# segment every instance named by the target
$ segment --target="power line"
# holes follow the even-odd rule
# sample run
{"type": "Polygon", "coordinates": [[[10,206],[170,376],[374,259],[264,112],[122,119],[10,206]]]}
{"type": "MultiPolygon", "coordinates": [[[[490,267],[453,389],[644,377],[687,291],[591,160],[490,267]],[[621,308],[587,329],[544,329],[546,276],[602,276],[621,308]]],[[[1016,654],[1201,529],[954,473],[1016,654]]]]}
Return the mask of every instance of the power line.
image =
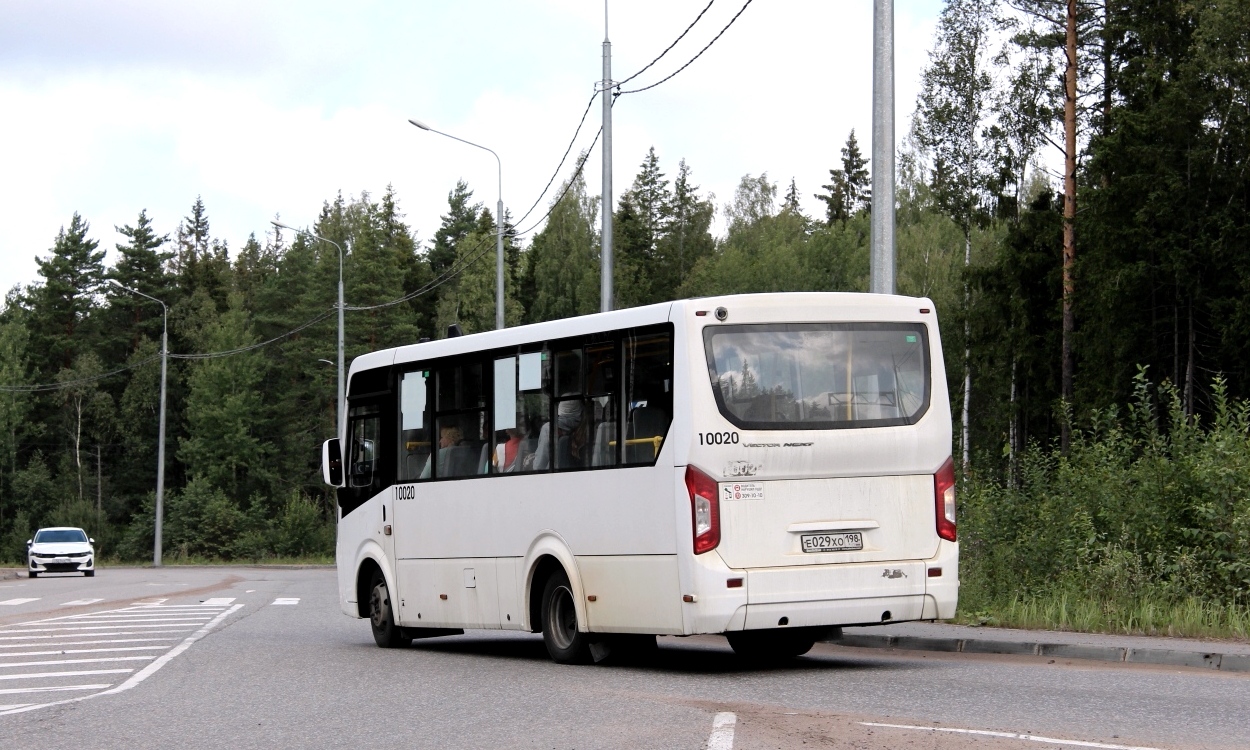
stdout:
{"type": "Polygon", "coordinates": [[[172,353],[168,355],[172,359],[195,360],[204,360],[228,356],[246,352],[261,348],[297,333],[324,320],[337,312],[337,308],[330,308],[329,310],[290,330],[265,341],[233,349],[209,353],[179,354],[172,353]]]}
{"type": "Polygon", "coordinates": [[[618,91],[614,94],[617,97],[627,94],[631,94],[643,92],[656,87],[668,81],[680,73],[699,58],[705,52],[731,27],[738,18],[754,0],[746,0],[741,9],[735,14],[721,31],[704,47],[693,57],[670,75],[650,85],[638,89],[623,91],[618,91]]]}
{"type": "Polygon", "coordinates": [[[102,374],[55,383],[38,384],[15,386],[0,386],[0,392],[23,393],[49,392],[67,389],[75,386],[95,382],[118,375],[131,369],[135,369],[160,358],[161,354],[156,354],[142,360],[102,374]]]}
{"type": "Polygon", "coordinates": [[[602,126],[597,133],[590,146],[581,158],[577,168],[566,183],[559,196],[550,204],[546,213],[534,224],[525,230],[516,232],[519,236],[532,232],[546,220],[554,209],[568,192],[576,178],[583,170],[586,162],[589,156],[602,134],[602,126]]]}
{"type": "Polygon", "coordinates": [[[696,17],[676,39],[656,57],[652,61],[635,73],[622,81],[616,83],[617,88],[627,83],[637,77],[657,63],[661,59],[681,41],[686,35],[699,21],[716,0],[710,0],[700,13],[696,17]]]}
{"type": "Polygon", "coordinates": [[[537,206],[558,175],[560,170],[565,162],[576,140],[585,121],[591,106],[600,93],[596,91],[589,100],[573,136],[560,161],[548,182],[533,204],[521,218],[517,220],[516,224],[522,223],[532,212],[537,206]]]}

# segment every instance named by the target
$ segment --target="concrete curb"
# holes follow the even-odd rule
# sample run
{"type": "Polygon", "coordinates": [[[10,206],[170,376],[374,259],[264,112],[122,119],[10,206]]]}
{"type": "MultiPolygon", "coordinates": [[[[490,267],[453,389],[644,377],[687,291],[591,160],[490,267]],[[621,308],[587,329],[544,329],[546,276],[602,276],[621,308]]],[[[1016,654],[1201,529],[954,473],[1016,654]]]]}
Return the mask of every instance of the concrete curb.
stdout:
{"type": "Polygon", "coordinates": [[[1059,658],[1205,668],[1229,672],[1250,672],[1250,656],[1196,651],[1032,642],[1019,642],[978,639],[853,634],[829,643],[856,648],[882,648],[936,652],[1047,656],[1059,658]]]}
{"type": "Polygon", "coordinates": [[[0,581],[4,580],[17,579],[21,577],[20,573],[25,573],[24,569],[18,568],[6,568],[4,569],[0,569],[0,581]]]}

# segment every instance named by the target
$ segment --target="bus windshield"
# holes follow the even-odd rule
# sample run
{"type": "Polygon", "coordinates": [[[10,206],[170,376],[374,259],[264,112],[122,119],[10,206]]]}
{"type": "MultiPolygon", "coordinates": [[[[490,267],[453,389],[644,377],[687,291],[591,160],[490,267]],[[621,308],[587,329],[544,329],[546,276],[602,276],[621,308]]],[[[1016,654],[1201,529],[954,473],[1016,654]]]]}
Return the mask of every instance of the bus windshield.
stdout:
{"type": "Polygon", "coordinates": [[[720,412],[739,428],[776,430],[848,428],[912,424],[928,409],[930,381],[926,327],[922,324],[900,323],[856,323],[852,324],[769,324],[705,327],[704,340],[710,377],[720,412]]]}

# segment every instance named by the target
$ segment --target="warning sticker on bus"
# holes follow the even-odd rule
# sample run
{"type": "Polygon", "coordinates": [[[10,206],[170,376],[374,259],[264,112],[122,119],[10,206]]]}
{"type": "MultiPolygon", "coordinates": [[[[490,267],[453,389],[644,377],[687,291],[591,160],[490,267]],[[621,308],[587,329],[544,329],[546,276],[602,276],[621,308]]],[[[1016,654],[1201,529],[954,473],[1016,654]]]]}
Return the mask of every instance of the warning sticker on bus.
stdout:
{"type": "Polygon", "coordinates": [[[745,500],[764,500],[764,484],[757,482],[734,482],[732,483],[720,483],[721,497],[724,501],[745,500]]]}

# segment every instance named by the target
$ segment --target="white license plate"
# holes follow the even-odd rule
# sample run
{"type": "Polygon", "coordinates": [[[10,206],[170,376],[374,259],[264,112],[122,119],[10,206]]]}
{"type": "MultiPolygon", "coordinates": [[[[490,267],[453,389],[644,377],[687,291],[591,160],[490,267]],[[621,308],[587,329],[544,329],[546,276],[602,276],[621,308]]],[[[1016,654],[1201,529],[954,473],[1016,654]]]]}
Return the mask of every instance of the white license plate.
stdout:
{"type": "Polygon", "coordinates": [[[862,532],[846,532],[844,533],[812,534],[801,535],[801,545],[804,553],[814,553],[844,551],[855,551],[863,549],[862,532]]]}

